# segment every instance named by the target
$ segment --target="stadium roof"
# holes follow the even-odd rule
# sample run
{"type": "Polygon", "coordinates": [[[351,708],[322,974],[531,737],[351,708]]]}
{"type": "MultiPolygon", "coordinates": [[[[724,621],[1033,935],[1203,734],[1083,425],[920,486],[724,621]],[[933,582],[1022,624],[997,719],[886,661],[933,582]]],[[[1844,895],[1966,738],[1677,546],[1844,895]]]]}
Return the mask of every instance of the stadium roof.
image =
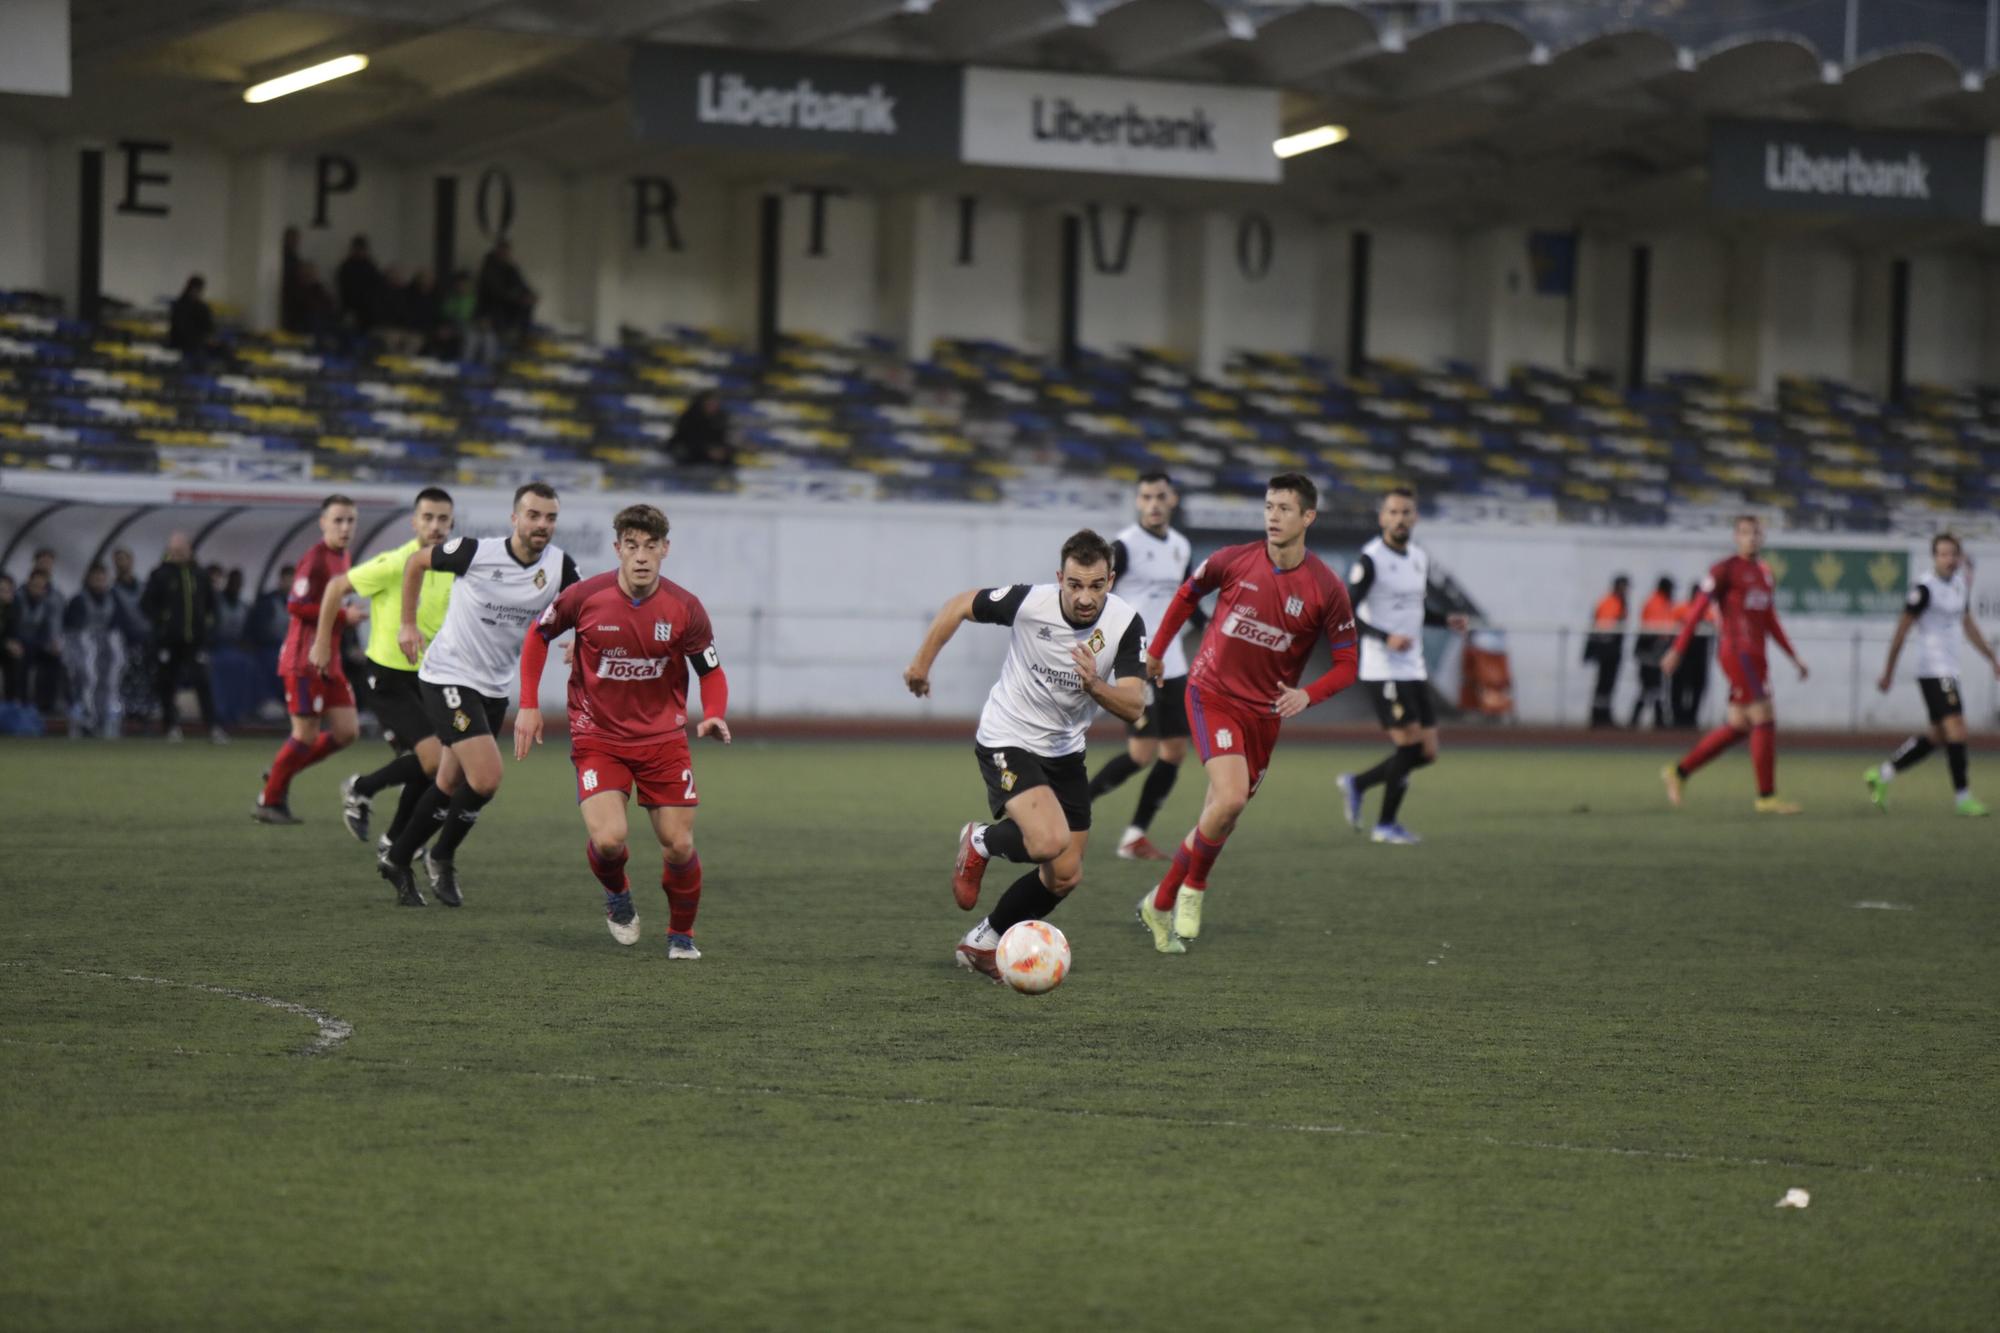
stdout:
{"type": "MultiPolygon", "coordinates": [[[[239,0],[73,0],[75,92],[69,100],[0,96],[0,117],[47,134],[129,135],[141,128],[245,149],[313,145],[426,163],[505,154],[565,171],[619,170],[677,160],[744,180],[828,166],[827,162],[668,152],[635,138],[627,90],[630,46],[655,41],[893,56],[1281,86],[1288,129],[1338,121],[1353,131],[1347,144],[1291,161],[1282,190],[1288,202],[1326,216],[1460,223],[1501,219],[1638,224],[1700,216],[1706,208],[1706,120],[1720,116],[1778,117],[1897,129],[2000,130],[1989,0],[1855,0],[1804,0],[1743,0],[1713,7],[1645,0],[1617,4],[1458,0],[1454,3],[1346,4],[1249,0],[341,0],[272,6],[239,0]],[[372,57],[366,73],[258,107],[239,100],[245,84],[350,50],[372,57]]],[[[842,174],[881,185],[962,185],[990,178],[968,169],[854,162],[842,174]]],[[[1120,190],[1170,200],[1241,199],[1243,187],[1122,183],[1120,190]]],[[[1876,234],[1862,223],[1779,223],[1844,230],[1863,243],[1876,234]]],[[[1008,188],[1032,194],[1039,186],[1012,173],[1008,188]]],[[[1940,228],[1931,239],[1972,235],[1971,229],[1940,228]]],[[[1073,196],[1076,178],[1046,185],[1073,196]]]]}

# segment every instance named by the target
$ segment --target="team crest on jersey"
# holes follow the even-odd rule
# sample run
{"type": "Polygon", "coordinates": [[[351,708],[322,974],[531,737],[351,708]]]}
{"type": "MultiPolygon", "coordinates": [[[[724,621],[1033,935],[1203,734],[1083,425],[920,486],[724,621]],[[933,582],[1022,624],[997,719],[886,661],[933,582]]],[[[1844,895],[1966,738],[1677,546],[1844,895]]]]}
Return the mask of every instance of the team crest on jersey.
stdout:
{"type": "Polygon", "coordinates": [[[453,713],[452,723],[455,730],[462,733],[469,729],[470,719],[464,711],[460,710],[453,713]]]}
{"type": "Polygon", "coordinates": [[[1003,791],[1010,792],[1014,789],[1017,781],[1017,776],[1012,770],[1003,770],[1000,776],[1000,781],[1003,791]]]}
{"type": "Polygon", "coordinates": [[[1233,748],[1233,735],[1231,729],[1223,728],[1216,731],[1215,736],[1215,744],[1218,749],[1227,750],[1233,748]]]}
{"type": "Polygon", "coordinates": [[[1094,654],[1101,652],[1106,644],[1101,628],[1094,628],[1086,644],[1087,650],[1094,654]]]}
{"type": "Polygon", "coordinates": [[[1052,641],[1054,637],[1053,631],[1051,627],[1045,625],[1039,628],[1038,632],[1038,636],[1041,640],[1048,641],[1052,641]]]}
{"type": "Polygon", "coordinates": [[[655,642],[670,642],[672,635],[672,628],[670,622],[655,621],[653,627],[653,638],[655,642]]]}
{"type": "Polygon", "coordinates": [[[1301,614],[1304,608],[1304,603],[1302,598],[1295,596],[1287,598],[1284,609],[1286,614],[1292,616],[1297,616],[1301,614]]]}
{"type": "Polygon", "coordinates": [[[544,589],[548,580],[546,570],[537,568],[533,581],[535,586],[539,590],[544,589]]]}

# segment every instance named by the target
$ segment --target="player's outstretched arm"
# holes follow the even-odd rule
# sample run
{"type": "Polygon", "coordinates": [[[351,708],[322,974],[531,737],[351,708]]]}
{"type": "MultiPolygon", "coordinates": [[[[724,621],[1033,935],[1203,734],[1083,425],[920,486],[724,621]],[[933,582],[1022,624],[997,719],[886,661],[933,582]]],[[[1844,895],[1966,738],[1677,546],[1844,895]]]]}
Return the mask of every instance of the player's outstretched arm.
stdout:
{"type": "Polygon", "coordinates": [[[314,641],[309,651],[309,660],[315,669],[323,672],[332,660],[333,652],[334,626],[346,623],[340,612],[342,601],[351,589],[349,575],[342,573],[329,581],[322,598],[314,641]]]}
{"type": "Polygon", "coordinates": [[[1916,613],[1906,610],[1900,615],[1888,649],[1885,663],[1877,683],[1878,691],[1887,694],[1891,689],[1895,668],[1907,636],[1916,622],[1916,613]]]}
{"type": "Polygon", "coordinates": [[[927,697],[930,692],[929,674],[937,656],[954,635],[959,625],[973,618],[973,606],[979,590],[972,589],[955,596],[942,607],[927,630],[916,655],[903,674],[905,685],[915,697],[927,697]]]}
{"type": "Polygon", "coordinates": [[[1712,601],[1712,591],[1706,585],[1698,591],[1690,609],[1688,617],[1671,645],[1660,661],[1659,666],[1664,674],[1670,676],[1676,671],[1686,650],[1712,601]]]}
{"type": "MultiPolygon", "coordinates": [[[[433,567],[433,554],[437,547],[426,546],[413,553],[405,565],[402,579],[401,624],[398,636],[398,646],[409,660],[416,661],[422,656],[426,642],[416,624],[416,617],[420,601],[423,576],[433,567]]],[[[457,546],[456,538],[451,545],[457,546]]]]}
{"type": "Polygon", "coordinates": [[[520,661],[519,691],[520,705],[514,720],[514,755],[517,761],[524,760],[532,747],[543,740],[544,722],[539,704],[539,688],[548,653],[548,641],[542,637],[539,625],[531,626],[523,642],[520,661]]]}

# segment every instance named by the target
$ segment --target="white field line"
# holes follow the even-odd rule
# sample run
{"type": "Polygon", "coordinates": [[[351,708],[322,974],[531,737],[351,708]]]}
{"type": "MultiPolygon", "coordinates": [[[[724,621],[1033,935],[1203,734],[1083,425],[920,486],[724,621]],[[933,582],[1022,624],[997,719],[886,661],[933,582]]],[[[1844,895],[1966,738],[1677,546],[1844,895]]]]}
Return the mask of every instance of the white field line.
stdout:
{"type": "MultiPolygon", "coordinates": [[[[333,1052],[353,1034],[353,1026],[345,1020],[299,1003],[235,988],[140,975],[62,968],[54,969],[64,975],[96,979],[116,980],[207,993],[245,1001],[312,1020],[317,1029],[317,1036],[297,1054],[316,1056],[333,1052]]],[[[30,963],[12,962],[4,965],[11,967],[33,967],[30,963]]]]}

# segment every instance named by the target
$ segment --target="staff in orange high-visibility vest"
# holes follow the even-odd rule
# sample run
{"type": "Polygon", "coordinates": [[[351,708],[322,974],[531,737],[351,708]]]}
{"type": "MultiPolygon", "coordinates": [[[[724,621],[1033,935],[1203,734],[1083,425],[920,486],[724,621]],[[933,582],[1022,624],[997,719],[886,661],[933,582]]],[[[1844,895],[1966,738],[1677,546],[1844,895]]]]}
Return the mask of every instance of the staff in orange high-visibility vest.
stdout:
{"type": "Polygon", "coordinates": [[[1665,680],[1659,660],[1678,632],[1679,624],[1674,617],[1673,582],[1671,578],[1661,577],[1640,610],[1638,635],[1635,641],[1635,658],[1639,671],[1640,691],[1633,707],[1629,725],[1636,730],[1650,705],[1654,729],[1663,729],[1667,724],[1665,680]]]}
{"type": "MultiPolygon", "coordinates": [[[[1670,684],[1672,725],[1679,729],[1694,729],[1698,724],[1698,715],[1707,687],[1716,612],[1711,608],[1698,625],[1680,664],[1672,674],[1670,684]]],[[[1694,617],[1694,590],[1699,584],[1698,578],[1690,585],[1690,595],[1674,605],[1675,634],[1694,617]]]]}
{"type": "Polygon", "coordinates": [[[1611,711],[1612,696],[1624,653],[1624,628],[1628,612],[1629,577],[1621,574],[1613,579],[1610,590],[1595,606],[1591,631],[1586,639],[1583,657],[1586,662],[1594,662],[1597,668],[1597,678],[1593,696],[1590,724],[1592,728],[1616,726],[1611,711]]]}

